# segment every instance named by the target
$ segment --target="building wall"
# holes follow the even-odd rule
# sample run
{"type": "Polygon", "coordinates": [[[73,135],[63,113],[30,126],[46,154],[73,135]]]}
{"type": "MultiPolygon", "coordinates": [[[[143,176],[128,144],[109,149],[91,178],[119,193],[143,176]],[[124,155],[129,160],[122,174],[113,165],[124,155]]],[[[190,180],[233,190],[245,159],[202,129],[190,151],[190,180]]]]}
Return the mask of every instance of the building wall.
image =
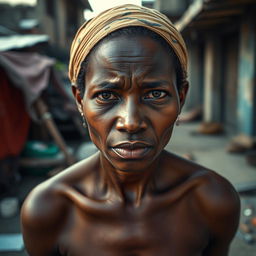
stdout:
{"type": "Polygon", "coordinates": [[[220,38],[216,35],[212,34],[206,37],[205,43],[204,64],[204,95],[203,106],[204,111],[203,115],[204,117],[204,121],[209,122],[221,122],[221,113],[222,109],[221,94],[222,90],[221,89],[221,54],[220,49],[221,51],[220,38]]]}
{"type": "Polygon", "coordinates": [[[160,11],[166,15],[173,21],[180,17],[186,9],[188,6],[190,2],[190,0],[155,0],[154,4],[154,8],[160,11]]]}
{"type": "Polygon", "coordinates": [[[66,32],[66,36],[67,44],[70,45],[79,27],[85,22],[84,15],[84,9],[81,5],[77,4],[76,8],[74,8],[74,2],[67,0],[66,3],[66,27],[65,25],[66,32]]]}
{"type": "Polygon", "coordinates": [[[222,40],[222,56],[224,56],[222,64],[223,68],[222,69],[222,86],[223,90],[222,91],[222,100],[223,104],[222,119],[225,125],[226,130],[234,135],[238,131],[237,118],[238,111],[237,110],[237,101],[238,95],[237,90],[238,90],[237,86],[238,82],[238,61],[239,39],[239,35],[238,31],[233,32],[235,33],[227,34],[222,40]]]}
{"type": "Polygon", "coordinates": [[[47,7],[47,0],[46,1],[40,0],[38,0],[36,8],[36,12],[39,23],[39,27],[41,32],[49,35],[50,41],[50,43],[54,43],[55,42],[57,37],[55,31],[55,26],[54,22],[55,22],[54,18],[54,14],[53,12],[49,12],[49,10],[47,7]]]}
{"type": "Polygon", "coordinates": [[[203,84],[204,74],[203,69],[204,71],[203,54],[203,47],[202,43],[197,40],[192,40],[187,42],[188,53],[189,57],[188,70],[188,78],[189,84],[190,84],[186,101],[184,107],[184,111],[187,111],[195,109],[202,107],[203,103],[203,95],[204,91],[203,84]]]}
{"type": "Polygon", "coordinates": [[[186,31],[190,61],[189,78],[192,90],[190,94],[194,98],[186,105],[187,109],[192,109],[195,105],[199,105],[201,102],[199,95],[203,90],[203,121],[208,122],[218,122],[224,124],[225,129],[230,135],[234,135],[242,133],[252,137],[256,135],[256,37],[256,19],[255,21],[256,8],[248,8],[238,17],[231,23],[219,24],[214,27],[204,27],[203,29],[199,27],[192,27],[186,31]],[[195,33],[199,34],[204,46],[203,52],[204,58],[204,63],[201,67],[198,60],[198,50],[191,35],[195,33]],[[201,77],[203,80],[203,87],[198,86],[201,77]]]}
{"type": "Polygon", "coordinates": [[[255,80],[256,72],[256,29],[255,14],[251,13],[244,16],[240,28],[240,37],[239,58],[239,62],[238,67],[239,71],[238,84],[238,125],[241,132],[246,134],[250,136],[255,136],[256,134],[256,95],[256,78],[255,80]]]}
{"type": "Polygon", "coordinates": [[[78,28],[84,21],[83,17],[83,13],[84,7],[76,1],[62,0],[38,0],[37,10],[37,14],[41,27],[42,32],[48,34],[50,37],[50,41],[64,49],[68,50],[70,47],[71,41],[75,33],[78,28]]]}
{"type": "Polygon", "coordinates": [[[66,32],[67,26],[67,20],[66,22],[67,16],[67,5],[66,0],[57,0],[59,1],[55,1],[55,20],[57,28],[56,30],[57,38],[56,37],[57,44],[63,48],[65,48],[67,44],[66,32]]]}
{"type": "Polygon", "coordinates": [[[33,19],[36,17],[34,9],[34,7],[21,5],[13,6],[6,4],[0,4],[0,25],[4,26],[12,30],[17,31],[19,30],[19,26],[18,28],[19,22],[23,19],[33,19]]]}

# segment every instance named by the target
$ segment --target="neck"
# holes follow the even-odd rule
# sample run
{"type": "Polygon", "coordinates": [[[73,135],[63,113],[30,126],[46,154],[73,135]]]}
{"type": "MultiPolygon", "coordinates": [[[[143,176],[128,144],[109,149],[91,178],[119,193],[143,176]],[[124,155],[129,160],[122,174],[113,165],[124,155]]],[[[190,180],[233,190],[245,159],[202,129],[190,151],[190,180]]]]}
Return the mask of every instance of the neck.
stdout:
{"type": "Polygon", "coordinates": [[[149,166],[146,169],[137,171],[121,170],[116,169],[104,156],[100,155],[101,169],[100,167],[101,172],[102,182],[105,183],[105,187],[107,187],[107,190],[111,191],[118,195],[123,202],[132,204],[136,206],[140,205],[142,200],[146,193],[154,187],[154,180],[155,172],[157,168],[159,161],[159,157],[149,166]]]}

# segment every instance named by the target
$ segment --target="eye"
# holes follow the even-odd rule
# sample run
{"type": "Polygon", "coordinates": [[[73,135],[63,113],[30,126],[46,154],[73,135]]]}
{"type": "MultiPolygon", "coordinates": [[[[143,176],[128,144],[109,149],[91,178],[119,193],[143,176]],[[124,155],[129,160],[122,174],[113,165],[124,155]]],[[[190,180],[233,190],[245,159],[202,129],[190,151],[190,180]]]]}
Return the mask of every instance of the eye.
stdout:
{"type": "Polygon", "coordinates": [[[104,92],[100,92],[96,94],[96,98],[97,100],[102,102],[103,101],[109,101],[118,100],[118,96],[112,92],[108,91],[102,91],[104,92]]]}
{"type": "Polygon", "coordinates": [[[144,99],[154,100],[161,99],[167,96],[167,93],[165,91],[159,90],[154,90],[149,92],[145,95],[144,99]]]}

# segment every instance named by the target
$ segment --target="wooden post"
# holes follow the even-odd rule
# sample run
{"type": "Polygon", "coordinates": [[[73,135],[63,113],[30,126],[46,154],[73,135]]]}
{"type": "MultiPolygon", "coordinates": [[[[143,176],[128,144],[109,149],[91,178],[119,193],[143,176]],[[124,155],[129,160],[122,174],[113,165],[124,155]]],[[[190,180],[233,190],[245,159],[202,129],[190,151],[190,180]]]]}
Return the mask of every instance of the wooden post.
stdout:
{"type": "Polygon", "coordinates": [[[39,98],[35,103],[35,107],[38,113],[49,132],[53,138],[55,142],[63,153],[65,157],[66,161],[68,165],[73,165],[71,164],[75,163],[75,159],[71,153],[69,152],[65,142],[62,136],[58,130],[56,125],[53,120],[51,115],[46,105],[43,100],[39,98]]]}
{"type": "Polygon", "coordinates": [[[221,80],[220,69],[220,57],[219,42],[216,37],[208,37],[206,41],[205,50],[205,62],[204,85],[204,122],[221,122],[221,91],[220,84],[221,80]]]}

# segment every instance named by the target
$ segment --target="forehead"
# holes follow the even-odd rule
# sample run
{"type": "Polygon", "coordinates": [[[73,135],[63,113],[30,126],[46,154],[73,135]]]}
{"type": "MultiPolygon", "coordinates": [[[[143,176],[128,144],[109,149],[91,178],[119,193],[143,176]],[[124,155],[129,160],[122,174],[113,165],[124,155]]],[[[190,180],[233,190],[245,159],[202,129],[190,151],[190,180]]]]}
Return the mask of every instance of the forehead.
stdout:
{"type": "Polygon", "coordinates": [[[149,55],[150,53],[154,53],[157,51],[163,52],[167,53],[166,49],[162,46],[160,42],[157,41],[157,39],[152,39],[151,37],[144,35],[140,35],[142,36],[137,35],[130,37],[125,35],[121,35],[110,39],[103,40],[100,44],[97,50],[99,50],[96,52],[103,52],[107,55],[112,56],[119,56],[120,52],[126,56],[132,55],[131,56],[135,55],[135,56],[139,54],[144,55],[149,55]],[[115,47],[110,47],[113,46],[115,47]]]}
{"type": "Polygon", "coordinates": [[[88,70],[87,77],[93,75],[97,77],[101,76],[120,76],[121,74],[124,76],[137,76],[141,78],[145,76],[150,77],[171,76],[173,68],[173,61],[170,52],[166,49],[157,41],[147,36],[137,36],[133,37],[119,36],[118,37],[103,41],[99,45],[90,57],[87,72],[88,70]]]}

